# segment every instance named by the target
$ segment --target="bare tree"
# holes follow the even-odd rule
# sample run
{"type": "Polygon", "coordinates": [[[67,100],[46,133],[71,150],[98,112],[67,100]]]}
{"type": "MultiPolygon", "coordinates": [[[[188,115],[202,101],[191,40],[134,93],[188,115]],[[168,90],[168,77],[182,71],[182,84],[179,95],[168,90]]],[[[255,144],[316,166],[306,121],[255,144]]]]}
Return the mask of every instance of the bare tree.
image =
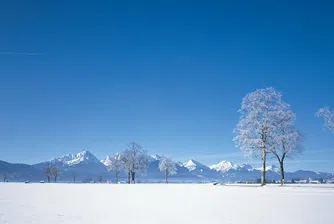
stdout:
{"type": "Polygon", "coordinates": [[[175,175],[177,170],[175,164],[172,160],[173,159],[166,157],[162,157],[159,163],[159,167],[160,171],[165,173],[165,183],[169,184],[168,183],[168,179],[169,175],[175,175]]]}
{"type": "Polygon", "coordinates": [[[48,183],[50,183],[50,179],[53,174],[52,171],[53,173],[53,166],[49,164],[44,168],[44,173],[47,177],[48,181],[48,183]]]}
{"type": "Polygon", "coordinates": [[[117,154],[113,154],[110,158],[110,166],[108,166],[108,171],[110,172],[114,172],[115,174],[116,179],[116,183],[120,182],[119,181],[119,173],[124,170],[124,161],[122,160],[122,156],[120,154],[116,153],[117,154]]]}
{"type": "Polygon", "coordinates": [[[271,148],[270,146],[269,150],[277,159],[280,165],[281,181],[281,185],[285,184],[284,171],[284,160],[287,158],[292,158],[298,154],[301,154],[303,149],[301,145],[302,136],[300,132],[292,125],[295,120],[295,114],[291,113],[293,112],[289,110],[287,111],[282,111],[280,120],[277,120],[277,124],[275,126],[275,130],[270,137],[270,141],[272,141],[271,148]]]}
{"type": "Polygon", "coordinates": [[[317,117],[323,117],[325,122],[325,126],[330,130],[333,132],[334,132],[334,111],[331,111],[329,107],[323,107],[325,108],[320,108],[316,114],[317,117]]]}
{"type": "Polygon", "coordinates": [[[3,179],[4,184],[5,183],[9,177],[11,175],[7,172],[4,171],[0,173],[0,175],[3,179]]]}
{"type": "Polygon", "coordinates": [[[148,157],[146,153],[146,152],[143,151],[138,153],[137,152],[136,161],[134,164],[132,172],[132,183],[135,184],[135,180],[136,174],[141,173],[145,173],[147,170],[149,163],[148,157]]]}
{"type": "Polygon", "coordinates": [[[147,170],[148,164],[149,163],[147,154],[139,144],[134,142],[131,142],[123,153],[122,156],[122,160],[124,163],[125,170],[127,171],[128,175],[128,183],[130,183],[130,174],[131,176],[131,181],[134,185],[135,183],[136,174],[145,172],[147,170]]]}
{"type": "Polygon", "coordinates": [[[285,110],[290,106],[281,100],[281,94],[277,92],[272,88],[268,88],[264,89],[260,89],[248,94],[243,98],[241,108],[239,111],[242,114],[235,130],[236,136],[233,140],[235,141],[237,147],[246,152],[251,157],[257,157],[261,156],[262,163],[261,186],[266,184],[265,174],[266,172],[266,159],[271,147],[269,139],[271,134],[273,133],[275,129],[274,125],[280,117],[280,112],[285,110]]]}
{"type": "Polygon", "coordinates": [[[76,183],[77,173],[76,171],[72,171],[73,184],[74,183],[76,183]]]}
{"type": "Polygon", "coordinates": [[[123,166],[124,171],[127,173],[127,183],[130,184],[131,175],[132,161],[131,154],[130,150],[128,150],[126,149],[122,154],[121,156],[121,160],[123,164],[124,168],[123,166]]]}
{"type": "Polygon", "coordinates": [[[56,184],[57,180],[58,176],[59,178],[59,169],[57,167],[53,166],[51,168],[51,176],[55,177],[54,178],[54,181],[56,184]]]}

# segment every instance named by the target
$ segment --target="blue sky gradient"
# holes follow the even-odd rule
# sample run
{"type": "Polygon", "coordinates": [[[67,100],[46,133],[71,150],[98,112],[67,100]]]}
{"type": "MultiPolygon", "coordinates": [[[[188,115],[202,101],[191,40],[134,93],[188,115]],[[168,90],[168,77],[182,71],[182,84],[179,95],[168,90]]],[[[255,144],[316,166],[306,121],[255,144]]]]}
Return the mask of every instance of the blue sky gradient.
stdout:
{"type": "Polygon", "coordinates": [[[62,2],[37,1],[33,3],[24,1],[0,2],[1,34],[0,45],[0,159],[13,162],[35,163],[68,153],[89,149],[101,159],[107,154],[121,151],[129,141],[138,141],[151,154],[166,154],[182,161],[192,158],[207,164],[212,164],[224,159],[239,163],[248,161],[232,141],[234,129],[239,119],[238,111],[243,96],[254,89],[271,86],[284,94],[284,100],[292,105],[292,109],[297,115],[296,125],[305,135],[305,153],[287,164],[287,170],[307,169],[334,172],[334,134],[323,127],[323,120],[314,116],[317,108],[324,106],[334,107],[334,41],[334,4],[330,1],[313,2],[303,1],[261,1],[249,3],[214,1],[201,2],[179,1],[108,1],[101,3],[80,1],[62,2]]]}

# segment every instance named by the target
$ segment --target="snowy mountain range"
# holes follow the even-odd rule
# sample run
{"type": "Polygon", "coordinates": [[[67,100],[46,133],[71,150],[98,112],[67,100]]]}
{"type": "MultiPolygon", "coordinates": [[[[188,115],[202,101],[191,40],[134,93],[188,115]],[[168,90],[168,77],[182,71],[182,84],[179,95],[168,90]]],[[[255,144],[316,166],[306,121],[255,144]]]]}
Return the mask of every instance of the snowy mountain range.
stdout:
{"type": "MultiPolygon", "coordinates": [[[[51,160],[44,162],[32,165],[35,168],[43,172],[44,167],[48,165],[52,165],[57,167],[61,174],[60,180],[70,180],[74,174],[76,175],[78,180],[90,180],[94,178],[99,178],[102,176],[110,177],[110,173],[108,173],[107,169],[105,164],[98,160],[96,156],[89,151],[85,150],[76,154],[68,154],[64,156],[53,158],[51,160]]],[[[104,162],[108,165],[106,161],[104,162]]]]}
{"type": "Polygon", "coordinates": [[[50,162],[52,164],[61,164],[65,166],[72,166],[80,164],[99,163],[101,162],[89,151],[84,151],[76,154],[70,154],[56,158],[51,159],[50,162]]]}
{"type": "MultiPolygon", "coordinates": [[[[60,172],[60,181],[66,182],[71,181],[74,175],[78,181],[86,182],[99,179],[114,180],[114,174],[107,171],[107,167],[112,163],[108,155],[105,159],[100,160],[88,150],[73,154],[69,154],[52,159],[48,161],[32,165],[20,164],[12,164],[4,161],[0,161],[0,172],[6,172],[10,174],[9,179],[16,180],[21,180],[38,181],[44,178],[43,168],[50,164],[57,167],[60,172]]],[[[177,171],[176,175],[170,176],[170,182],[187,182],[234,181],[255,181],[260,178],[261,168],[254,168],[248,164],[237,165],[229,161],[224,160],[211,166],[207,166],[195,160],[191,159],[184,163],[175,160],[177,171]]],[[[163,182],[164,176],[159,169],[159,162],[162,157],[161,155],[153,155],[149,157],[149,165],[146,173],[138,176],[138,180],[144,182],[163,182]]],[[[304,171],[300,170],[295,172],[286,172],[286,179],[299,179],[333,178],[334,175],[329,173],[318,173],[311,171],[304,171]]],[[[273,165],[267,167],[266,175],[268,180],[280,180],[280,172],[278,167],[273,165]]],[[[126,179],[125,173],[122,173],[120,178],[126,179]]]]}

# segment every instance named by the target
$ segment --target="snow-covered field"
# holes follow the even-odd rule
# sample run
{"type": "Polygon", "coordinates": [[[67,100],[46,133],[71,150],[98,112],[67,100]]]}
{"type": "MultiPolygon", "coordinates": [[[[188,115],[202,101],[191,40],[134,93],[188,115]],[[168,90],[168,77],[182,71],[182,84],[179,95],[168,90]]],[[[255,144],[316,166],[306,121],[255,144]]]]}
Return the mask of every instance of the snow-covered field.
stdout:
{"type": "Polygon", "coordinates": [[[290,186],[281,187],[275,186],[260,187],[243,185],[235,186],[221,186],[190,184],[186,185],[178,184],[148,184],[126,185],[100,184],[46,184],[0,183],[0,223],[19,224],[36,223],[40,224],[73,223],[91,224],[96,223],[141,223],[146,224],[153,223],[157,224],[168,223],[186,223],[197,224],[202,223],[226,224],[233,223],[244,224],[248,223],[261,224],[267,223],[274,224],[291,223],[295,224],[334,223],[333,205],[334,201],[334,185],[290,186]]]}

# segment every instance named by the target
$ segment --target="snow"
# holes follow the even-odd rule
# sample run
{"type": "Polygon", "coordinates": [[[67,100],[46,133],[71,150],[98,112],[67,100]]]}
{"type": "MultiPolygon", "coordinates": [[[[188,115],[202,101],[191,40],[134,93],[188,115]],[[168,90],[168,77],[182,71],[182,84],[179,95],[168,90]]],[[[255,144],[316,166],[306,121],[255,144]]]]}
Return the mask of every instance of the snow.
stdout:
{"type": "Polygon", "coordinates": [[[262,188],[255,185],[249,186],[245,185],[233,186],[220,186],[193,184],[186,185],[180,184],[139,184],[135,185],[95,184],[46,184],[0,183],[0,223],[19,224],[34,223],[38,224],[75,223],[81,224],[102,223],[145,224],[190,223],[194,224],[211,223],[220,223],[239,224],[248,223],[265,224],[269,223],[273,224],[290,223],[296,224],[333,223],[334,217],[332,210],[332,204],[334,200],[334,185],[301,185],[296,187],[288,186],[282,187],[270,185],[262,188]]]}
{"type": "MultiPolygon", "coordinates": [[[[279,173],[280,171],[280,170],[277,166],[273,165],[269,165],[271,166],[266,166],[266,169],[264,170],[268,171],[272,171],[276,173],[279,173]]],[[[261,171],[262,169],[262,167],[258,168],[255,168],[255,170],[261,171]]]]}
{"type": "Polygon", "coordinates": [[[154,155],[156,154],[152,155],[151,154],[151,158],[153,158],[155,160],[160,160],[164,157],[160,155],[154,155]]]}
{"type": "MultiPolygon", "coordinates": [[[[99,161],[90,151],[84,151],[76,154],[70,154],[53,159],[51,161],[35,164],[31,167],[28,165],[22,166],[19,164],[10,164],[0,160],[0,167],[6,167],[10,166],[15,174],[9,181],[25,181],[38,182],[44,179],[45,181],[44,169],[50,162],[58,168],[61,174],[58,182],[72,182],[74,172],[78,175],[76,181],[78,182],[97,181],[100,176],[107,180],[113,180],[115,177],[114,172],[108,172],[114,158],[119,158],[121,154],[117,153],[106,156],[104,160],[99,161]]],[[[177,173],[171,177],[170,181],[182,183],[191,182],[210,182],[215,181],[234,182],[239,181],[248,182],[254,182],[261,177],[262,168],[254,168],[248,164],[235,164],[229,161],[224,160],[217,164],[210,167],[192,159],[185,163],[177,161],[173,161],[177,169],[177,173]]],[[[163,155],[152,155],[148,157],[149,165],[148,170],[142,174],[137,175],[139,181],[144,182],[165,182],[164,174],[159,171],[159,163],[163,155]]],[[[334,179],[334,175],[330,173],[317,173],[310,171],[305,171],[301,170],[294,172],[289,172],[286,170],[285,180],[300,179],[334,179]]],[[[280,171],[279,167],[267,165],[267,176],[268,180],[280,180],[280,171]]],[[[125,180],[128,175],[124,172],[120,172],[120,180],[125,180]]]]}
{"type": "Polygon", "coordinates": [[[321,117],[323,117],[325,122],[325,126],[330,130],[333,132],[334,132],[334,111],[331,111],[329,107],[323,107],[325,108],[320,108],[316,114],[316,116],[321,117]]]}
{"type": "Polygon", "coordinates": [[[70,154],[56,158],[51,159],[50,162],[53,164],[58,164],[60,163],[66,166],[71,166],[84,163],[84,164],[91,163],[98,163],[102,162],[100,161],[89,151],[85,150],[76,154],[70,154]]]}
{"type": "Polygon", "coordinates": [[[107,155],[105,159],[100,161],[102,163],[106,166],[107,166],[107,167],[111,165],[111,161],[110,156],[107,155]]]}
{"type": "Polygon", "coordinates": [[[210,169],[215,170],[221,172],[225,172],[233,168],[236,168],[236,165],[235,165],[231,162],[224,160],[220,162],[220,163],[212,165],[209,167],[210,169]]]}
{"type": "Polygon", "coordinates": [[[253,171],[254,170],[252,166],[250,164],[244,163],[246,164],[243,164],[239,166],[238,165],[236,169],[247,171],[253,171]]]}
{"type": "Polygon", "coordinates": [[[190,171],[193,171],[198,169],[198,170],[202,172],[206,170],[210,170],[209,167],[206,166],[197,161],[191,159],[189,160],[185,163],[182,165],[190,171]]]}
{"type": "Polygon", "coordinates": [[[197,165],[196,164],[193,160],[190,160],[183,164],[184,168],[185,167],[190,171],[191,171],[195,170],[197,165]]]}

